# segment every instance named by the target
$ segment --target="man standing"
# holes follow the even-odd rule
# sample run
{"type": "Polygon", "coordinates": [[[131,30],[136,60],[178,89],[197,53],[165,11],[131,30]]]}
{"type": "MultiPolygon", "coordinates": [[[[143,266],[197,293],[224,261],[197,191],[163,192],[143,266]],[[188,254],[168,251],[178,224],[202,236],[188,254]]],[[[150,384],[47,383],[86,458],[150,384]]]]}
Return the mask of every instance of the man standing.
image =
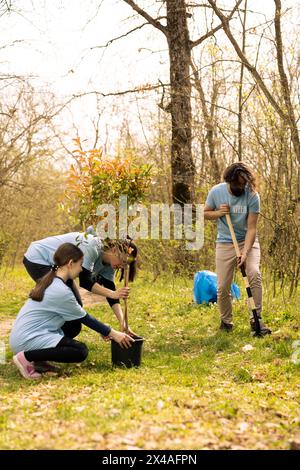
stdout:
{"type": "MultiPolygon", "coordinates": [[[[220,329],[229,331],[233,329],[232,316],[232,301],[230,291],[235,266],[244,264],[256,307],[261,327],[261,335],[270,334],[271,330],[265,326],[261,319],[262,305],[262,278],[259,270],[260,256],[260,247],[257,235],[257,223],[260,210],[260,201],[259,196],[255,189],[255,179],[250,169],[242,161],[228,166],[224,172],[224,182],[216,185],[209,191],[204,209],[204,218],[208,220],[217,220],[218,233],[216,247],[216,269],[218,280],[217,296],[221,317],[221,324],[220,329]],[[241,252],[241,258],[237,261],[234,247],[226,220],[225,214],[230,214],[234,230],[241,252]]],[[[255,324],[251,313],[250,321],[251,329],[255,332],[255,324]]]]}

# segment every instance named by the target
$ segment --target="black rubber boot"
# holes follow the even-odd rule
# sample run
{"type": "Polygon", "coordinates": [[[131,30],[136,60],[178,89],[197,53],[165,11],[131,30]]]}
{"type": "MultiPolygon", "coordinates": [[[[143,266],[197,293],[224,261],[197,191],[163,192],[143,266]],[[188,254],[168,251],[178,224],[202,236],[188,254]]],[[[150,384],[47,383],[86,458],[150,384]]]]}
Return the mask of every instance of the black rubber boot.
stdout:
{"type": "Polygon", "coordinates": [[[226,331],[228,332],[232,331],[233,327],[233,325],[229,323],[224,323],[226,322],[221,321],[220,330],[226,331]]]}
{"type": "MultiPolygon", "coordinates": [[[[259,318],[260,330],[260,335],[263,336],[267,335],[272,333],[270,329],[264,324],[261,318],[259,318]]],[[[255,322],[253,318],[250,321],[250,326],[252,331],[255,332],[256,332],[255,326],[255,322]]]]}

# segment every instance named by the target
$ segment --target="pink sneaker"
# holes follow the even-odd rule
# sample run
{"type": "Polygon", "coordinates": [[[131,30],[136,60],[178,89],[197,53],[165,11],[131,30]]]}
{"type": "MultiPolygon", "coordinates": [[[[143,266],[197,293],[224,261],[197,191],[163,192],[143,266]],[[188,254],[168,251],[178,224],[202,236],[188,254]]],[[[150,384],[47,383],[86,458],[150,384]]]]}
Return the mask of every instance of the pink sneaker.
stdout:
{"type": "Polygon", "coordinates": [[[42,377],[41,374],[40,374],[36,372],[32,362],[29,361],[25,358],[24,351],[22,351],[13,356],[13,361],[14,363],[17,367],[24,378],[31,379],[38,379],[42,377]]]}

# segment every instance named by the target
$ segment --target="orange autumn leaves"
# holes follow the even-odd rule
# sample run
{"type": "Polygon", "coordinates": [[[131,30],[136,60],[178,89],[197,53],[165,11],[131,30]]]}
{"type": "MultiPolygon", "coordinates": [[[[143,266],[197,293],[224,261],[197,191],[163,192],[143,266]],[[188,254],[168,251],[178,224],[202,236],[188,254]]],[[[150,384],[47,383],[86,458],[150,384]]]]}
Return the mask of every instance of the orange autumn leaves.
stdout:
{"type": "Polygon", "coordinates": [[[71,166],[67,186],[67,196],[69,200],[75,200],[78,205],[80,222],[86,224],[97,223],[96,209],[99,204],[117,204],[121,195],[127,195],[128,203],[141,202],[145,199],[151,180],[151,166],[147,164],[142,164],[138,163],[134,155],[110,157],[104,156],[101,148],[85,150],[79,137],[72,140],[75,144],[75,148],[72,153],[75,161],[71,166]]]}

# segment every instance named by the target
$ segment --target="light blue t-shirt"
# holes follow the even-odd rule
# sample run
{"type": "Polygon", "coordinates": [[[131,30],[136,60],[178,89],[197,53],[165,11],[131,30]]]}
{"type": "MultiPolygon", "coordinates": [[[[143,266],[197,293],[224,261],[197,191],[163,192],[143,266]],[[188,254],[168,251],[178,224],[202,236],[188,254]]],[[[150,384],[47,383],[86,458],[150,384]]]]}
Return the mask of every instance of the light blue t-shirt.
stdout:
{"type": "Polygon", "coordinates": [[[95,279],[99,276],[103,277],[113,282],[114,282],[114,274],[115,274],[114,270],[110,264],[104,264],[102,258],[102,256],[103,252],[102,252],[97,259],[94,264],[93,272],[92,276],[94,280],[95,279]]]}
{"type": "MultiPolygon", "coordinates": [[[[244,194],[238,197],[231,194],[228,189],[227,183],[226,182],[215,185],[209,192],[205,204],[213,210],[218,210],[221,204],[228,204],[230,207],[230,214],[237,241],[244,241],[246,236],[247,228],[247,219],[249,213],[260,213],[260,199],[257,192],[251,192],[249,188],[246,186],[244,194]]],[[[230,232],[226,221],[226,217],[224,216],[217,219],[217,230],[218,228],[217,242],[224,243],[232,243],[230,232]]]]}
{"type": "Polygon", "coordinates": [[[10,337],[10,346],[14,354],[24,350],[26,351],[56,347],[64,335],[61,328],[65,322],[82,318],[86,316],[86,312],[78,303],[71,289],[66,285],[62,279],[55,277],[52,283],[45,291],[43,300],[39,302],[29,299],[21,309],[13,325],[10,337]]]}
{"type": "MultiPolygon", "coordinates": [[[[114,282],[114,274],[115,274],[114,270],[110,264],[107,264],[103,262],[103,252],[102,250],[99,256],[96,261],[95,261],[92,275],[92,279],[95,280],[100,276],[114,282]]],[[[87,226],[86,232],[94,235],[95,237],[97,233],[92,225],[88,227],[87,226]]]]}
{"type": "Polygon", "coordinates": [[[79,247],[82,251],[84,255],[83,265],[82,266],[89,271],[93,271],[94,265],[102,250],[102,246],[100,240],[96,237],[92,235],[78,232],[73,232],[71,233],[48,237],[31,243],[27,251],[24,256],[31,262],[43,265],[53,265],[53,255],[59,246],[64,243],[71,243],[79,247]]]}

